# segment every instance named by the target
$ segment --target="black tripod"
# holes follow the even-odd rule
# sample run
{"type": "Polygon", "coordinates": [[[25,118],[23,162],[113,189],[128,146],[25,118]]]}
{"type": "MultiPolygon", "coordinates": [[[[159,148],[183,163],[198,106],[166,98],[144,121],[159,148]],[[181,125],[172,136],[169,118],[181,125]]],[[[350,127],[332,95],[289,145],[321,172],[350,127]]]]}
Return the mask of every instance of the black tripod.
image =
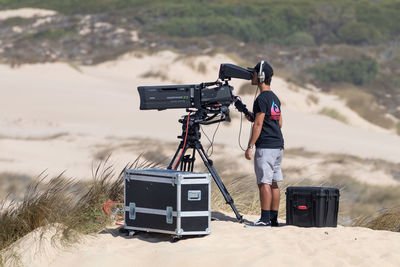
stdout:
{"type": "Polygon", "coordinates": [[[200,109],[196,111],[186,110],[190,113],[178,121],[182,124],[182,135],[177,138],[182,139],[174,156],[167,169],[175,169],[179,166],[181,171],[193,171],[195,159],[195,152],[197,151],[214,180],[225,199],[227,204],[229,204],[236,216],[237,220],[241,223],[243,222],[243,218],[237,210],[233,200],[213,165],[213,161],[209,158],[200,141],[201,136],[200,131],[200,125],[207,125],[229,120],[228,110],[223,110],[219,109],[214,111],[206,109],[200,109]],[[188,149],[193,149],[191,155],[185,155],[188,149]],[[179,153],[181,151],[180,157],[173,167],[173,165],[179,153]],[[218,119],[214,120],[218,115],[222,116],[218,119]],[[209,117],[209,113],[215,113],[209,117]],[[196,112],[192,115],[190,114],[196,112]]]}

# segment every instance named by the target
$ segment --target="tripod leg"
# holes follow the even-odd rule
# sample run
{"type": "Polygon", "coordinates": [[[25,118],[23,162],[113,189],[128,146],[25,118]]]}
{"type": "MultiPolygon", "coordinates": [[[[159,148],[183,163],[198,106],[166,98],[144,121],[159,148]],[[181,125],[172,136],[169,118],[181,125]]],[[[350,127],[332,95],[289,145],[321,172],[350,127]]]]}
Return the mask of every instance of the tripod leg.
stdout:
{"type": "Polygon", "coordinates": [[[195,154],[196,150],[194,147],[193,150],[192,154],[191,163],[190,172],[193,172],[195,159],[195,154]]]}
{"type": "Polygon", "coordinates": [[[238,221],[243,223],[243,217],[236,208],[235,204],[234,206],[234,201],[230,195],[227,189],[223,183],[216,170],[213,166],[212,161],[209,159],[202,146],[201,143],[196,143],[196,148],[199,154],[207,168],[211,174],[214,180],[225,199],[227,204],[229,204],[234,212],[238,221]]]}
{"type": "Polygon", "coordinates": [[[183,158],[180,163],[180,170],[183,171],[187,171],[187,163],[188,165],[187,161],[187,157],[186,156],[182,156],[183,158]]]}
{"type": "Polygon", "coordinates": [[[167,169],[171,169],[173,168],[173,164],[176,159],[176,158],[178,155],[178,154],[182,148],[181,149],[182,143],[180,144],[179,145],[170,163],[167,168],[167,169]]]}
{"type": "Polygon", "coordinates": [[[167,168],[171,167],[171,169],[176,169],[176,167],[180,165],[180,169],[183,170],[184,165],[183,167],[184,159],[183,161],[186,152],[189,147],[188,143],[187,145],[186,143],[185,147],[181,148],[181,145],[184,146],[181,144],[180,144],[175,156],[174,157],[170,164],[171,165],[167,168]],[[173,168],[172,166],[178,153],[181,149],[182,150],[181,155],[178,160],[175,164],[175,165],[173,168]]]}

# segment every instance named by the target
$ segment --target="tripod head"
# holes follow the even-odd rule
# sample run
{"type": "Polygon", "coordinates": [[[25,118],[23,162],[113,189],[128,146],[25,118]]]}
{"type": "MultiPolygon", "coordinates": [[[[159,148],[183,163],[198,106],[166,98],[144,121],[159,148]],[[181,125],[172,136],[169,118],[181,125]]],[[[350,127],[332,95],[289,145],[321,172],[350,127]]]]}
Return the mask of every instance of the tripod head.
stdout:
{"type": "Polygon", "coordinates": [[[187,109],[188,115],[184,115],[182,118],[178,120],[182,125],[182,135],[177,137],[180,139],[185,139],[187,131],[187,140],[200,140],[201,136],[200,129],[200,125],[209,125],[221,122],[226,121],[230,122],[229,107],[225,106],[216,106],[212,108],[202,108],[195,110],[187,109]]]}

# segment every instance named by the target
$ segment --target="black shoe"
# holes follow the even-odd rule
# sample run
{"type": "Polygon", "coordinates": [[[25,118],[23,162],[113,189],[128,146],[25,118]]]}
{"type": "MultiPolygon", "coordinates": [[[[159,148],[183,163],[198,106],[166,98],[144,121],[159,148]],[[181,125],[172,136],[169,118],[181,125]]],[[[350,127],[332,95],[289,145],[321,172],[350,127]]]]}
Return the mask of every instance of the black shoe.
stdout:
{"type": "Polygon", "coordinates": [[[244,226],[246,227],[262,228],[271,228],[271,223],[269,222],[267,223],[260,220],[258,220],[256,221],[251,224],[248,224],[244,226]]]}
{"type": "Polygon", "coordinates": [[[279,224],[277,220],[272,220],[271,222],[271,226],[274,227],[279,227],[279,224]]]}

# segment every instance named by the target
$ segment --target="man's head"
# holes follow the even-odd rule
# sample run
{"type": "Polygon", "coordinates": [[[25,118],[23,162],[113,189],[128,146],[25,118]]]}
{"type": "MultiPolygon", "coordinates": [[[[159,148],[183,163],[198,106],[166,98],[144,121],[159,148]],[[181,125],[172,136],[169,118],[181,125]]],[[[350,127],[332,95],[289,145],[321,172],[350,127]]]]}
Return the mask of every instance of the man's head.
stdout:
{"type": "Polygon", "coordinates": [[[253,71],[253,78],[252,83],[253,85],[257,85],[263,83],[267,84],[265,85],[270,85],[272,76],[273,76],[273,69],[270,64],[266,61],[262,61],[258,63],[257,64],[254,68],[250,68],[248,69],[253,71]]]}

